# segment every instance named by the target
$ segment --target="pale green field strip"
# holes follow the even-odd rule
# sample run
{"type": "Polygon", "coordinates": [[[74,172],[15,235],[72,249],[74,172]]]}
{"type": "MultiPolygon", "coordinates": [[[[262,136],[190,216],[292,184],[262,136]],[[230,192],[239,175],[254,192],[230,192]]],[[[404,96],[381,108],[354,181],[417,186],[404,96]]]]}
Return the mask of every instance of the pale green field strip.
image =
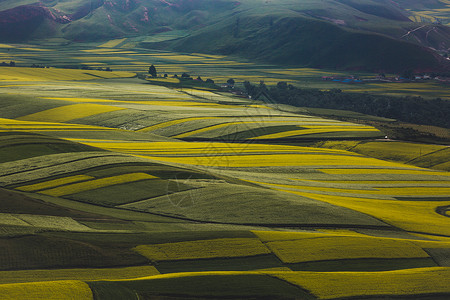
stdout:
{"type": "Polygon", "coordinates": [[[320,194],[312,192],[286,190],[282,190],[284,191],[316,200],[347,208],[367,214],[385,222],[408,231],[442,235],[450,235],[450,219],[436,213],[436,207],[444,205],[450,205],[450,201],[409,201],[387,200],[376,200],[368,198],[320,194]]]}
{"type": "Polygon", "coordinates": [[[31,299],[35,300],[39,299],[54,300],[93,300],[94,298],[91,290],[86,282],[72,280],[70,281],[58,281],[40,282],[24,283],[2,284],[0,286],[0,299],[3,300],[31,299]]]}
{"type": "Polygon", "coordinates": [[[367,237],[347,236],[338,237],[334,236],[332,237],[307,237],[292,241],[280,241],[266,242],[265,245],[285,263],[295,263],[317,261],[347,259],[374,258],[425,258],[429,257],[428,253],[416,245],[407,241],[367,237]]]}
{"type": "Polygon", "coordinates": [[[55,187],[71,183],[90,180],[95,179],[95,178],[91,176],[81,175],[75,175],[47,181],[40,183],[29,185],[28,185],[17,187],[15,189],[23,191],[35,191],[52,188],[55,187]]]}
{"type": "Polygon", "coordinates": [[[46,195],[57,196],[55,197],[62,196],[72,194],[108,186],[120,184],[133,182],[148,179],[156,179],[157,177],[143,173],[132,173],[130,174],[126,174],[115,176],[76,183],[71,184],[45,190],[38,192],[46,195]]]}
{"type": "Polygon", "coordinates": [[[204,240],[151,245],[140,245],[133,249],[139,253],[154,261],[177,260],[216,258],[240,257],[270,254],[270,250],[258,239],[254,238],[222,238],[224,239],[204,240]]]}
{"type": "Polygon", "coordinates": [[[67,153],[55,154],[47,155],[45,161],[40,157],[29,158],[18,161],[7,162],[0,164],[0,176],[5,176],[17,174],[22,172],[26,172],[38,170],[49,167],[54,167],[58,165],[75,162],[80,162],[85,159],[106,158],[109,156],[113,156],[113,160],[122,155],[110,153],[100,152],[81,152],[79,153],[67,153]]]}
{"type": "Polygon", "coordinates": [[[43,270],[31,270],[9,271],[0,271],[0,284],[17,283],[50,281],[71,280],[89,281],[96,280],[112,280],[131,279],[141,277],[151,276],[159,274],[158,270],[152,266],[138,266],[136,267],[114,268],[90,269],[65,269],[43,270]]]}
{"type": "Polygon", "coordinates": [[[89,104],[78,104],[68,105],[47,110],[24,116],[17,118],[17,120],[28,121],[39,121],[56,122],[54,123],[62,122],[66,122],[75,119],[81,118],[98,114],[120,110],[125,108],[95,104],[89,104]]]}
{"type": "Polygon", "coordinates": [[[446,267],[434,267],[430,268],[422,268],[380,272],[287,272],[274,275],[279,278],[306,289],[316,296],[320,299],[329,299],[345,297],[360,297],[378,295],[380,296],[429,294],[440,293],[450,293],[450,286],[445,278],[450,278],[450,268],[446,267]]]}
{"type": "Polygon", "coordinates": [[[38,229],[42,228],[49,229],[54,229],[64,231],[70,231],[89,232],[94,230],[68,217],[61,217],[41,215],[15,214],[0,213],[0,224],[13,226],[34,227],[38,229]]]}
{"type": "Polygon", "coordinates": [[[44,163],[41,157],[27,159],[1,164],[0,168],[4,168],[5,172],[0,178],[3,186],[25,184],[32,181],[41,180],[49,177],[62,176],[60,177],[71,176],[75,172],[81,172],[96,167],[101,167],[109,165],[115,165],[123,163],[131,163],[142,162],[143,160],[135,157],[125,156],[119,154],[91,153],[84,152],[80,154],[76,153],[71,153],[47,155],[44,163]],[[28,163],[34,163],[34,165],[24,165],[28,163]]]}

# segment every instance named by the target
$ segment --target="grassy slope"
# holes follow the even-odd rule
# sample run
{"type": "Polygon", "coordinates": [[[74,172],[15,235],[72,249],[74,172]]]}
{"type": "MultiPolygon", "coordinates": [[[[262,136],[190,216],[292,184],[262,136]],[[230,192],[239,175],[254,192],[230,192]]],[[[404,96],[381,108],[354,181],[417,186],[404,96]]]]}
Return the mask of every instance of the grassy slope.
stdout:
{"type": "Polygon", "coordinates": [[[345,30],[327,22],[299,16],[288,17],[251,15],[240,17],[240,32],[234,35],[236,24],[230,23],[205,29],[201,32],[176,43],[175,50],[198,52],[202,50],[207,52],[237,55],[286,65],[298,65],[327,68],[350,69],[360,69],[376,71],[401,71],[409,68],[420,70],[438,68],[439,62],[432,54],[416,45],[398,41],[381,35],[345,30]]]}

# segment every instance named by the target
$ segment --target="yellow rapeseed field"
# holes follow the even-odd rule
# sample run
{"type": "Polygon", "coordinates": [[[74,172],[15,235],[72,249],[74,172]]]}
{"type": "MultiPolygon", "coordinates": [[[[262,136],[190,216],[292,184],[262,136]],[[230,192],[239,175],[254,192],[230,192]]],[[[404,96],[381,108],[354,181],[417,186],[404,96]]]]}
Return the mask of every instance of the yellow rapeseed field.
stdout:
{"type": "Polygon", "coordinates": [[[222,238],[224,239],[204,240],[170,243],[150,245],[143,245],[137,246],[134,250],[148,258],[154,261],[175,260],[197,259],[214,258],[239,257],[252,256],[266,254],[270,254],[269,250],[259,239],[253,238],[222,238]]]}
{"type": "Polygon", "coordinates": [[[450,293],[450,286],[445,278],[450,278],[450,267],[434,267],[432,268],[421,268],[380,272],[286,272],[275,275],[277,277],[299,286],[309,291],[320,299],[328,299],[344,297],[360,297],[372,295],[410,295],[421,294],[444,293],[450,293]]]}
{"type": "Polygon", "coordinates": [[[358,211],[375,217],[387,223],[409,231],[419,232],[433,234],[450,235],[450,221],[448,217],[442,216],[435,212],[436,207],[444,205],[450,205],[450,201],[412,201],[382,200],[370,199],[346,196],[328,195],[318,194],[311,192],[283,190],[285,191],[335,205],[344,207],[358,211]]]}
{"type": "Polygon", "coordinates": [[[0,82],[5,81],[50,81],[73,80],[89,80],[101,78],[127,78],[136,76],[135,73],[117,71],[111,72],[91,70],[62,69],[52,68],[28,68],[6,67],[2,67],[2,71],[0,74],[0,82]]]}
{"type": "Polygon", "coordinates": [[[114,39],[107,42],[98,46],[98,47],[105,48],[113,48],[124,42],[126,39],[127,38],[124,38],[120,39],[114,39]]]}
{"type": "Polygon", "coordinates": [[[352,168],[354,169],[346,168],[341,168],[343,169],[337,168],[333,169],[327,168],[321,168],[320,171],[329,174],[337,175],[356,174],[391,174],[420,175],[431,175],[446,176],[450,176],[450,172],[436,171],[430,171],[427,169],[414,168],[404,169],[399,169],[377,168],[352,168]]]}
{"type": "Polygon", "coordinates": [[[94,298],[91,290],[87,284],[81,281],[52,281],[50,282],[17,283],[15,284],[0,284],[0,299],[3,300],[31,299],[62,300],[90,300],[94,298]]]}
{"type": "Polygon", "coordinates": [[[129,173],[131,174],[126,174],[109,177],[71,184],[63,186],[40,191],[40,193],[57,197],[81,192],[89,190],[97,189],[103,187],[120,184],[132,182],[149,179],[153,179],[157,178],[157,177],[143,173],[129,173]]]}
{"type": "Polygon", "coordinates": [[[63,106],[39,112],[17,118],[17,120],[30,121],[35,121],[62,122],[70,121],[71,120],[90,116],[113,111],[121,110],[125,109],[125,108],[95,104],[76,104],[63,106]]]}
{"type": "Polygon", "coordinates": [[[73,176],[70,176],[62,178],[51,180],[40,183],[22,186],[16,188],[17,190],[26,191],[34,191],[51,188],[67,184],[94,179],[95,178],[90,176],[84,175],[77,175],[73,176]]]}
{"type": "Polygon", "coordinates": [[[374,258],[424,258],[429,256],[423,249],[407,241],[368,237],[346,236],[332,236],[327,238],[325,234],[321,237],[307,238],[289,241],[275,241],[266,243],[269,249],[274,253],[285,263],[296,263],[314,261],[345,259],[374,258]]]}

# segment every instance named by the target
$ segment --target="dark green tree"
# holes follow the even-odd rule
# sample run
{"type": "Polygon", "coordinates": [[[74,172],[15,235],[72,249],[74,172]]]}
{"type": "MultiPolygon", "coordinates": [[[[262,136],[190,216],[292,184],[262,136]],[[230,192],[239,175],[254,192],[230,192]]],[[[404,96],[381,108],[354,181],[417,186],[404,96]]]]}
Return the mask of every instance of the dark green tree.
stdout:
{"type": "Polygon", "coordinates": [[[154,65],[152,64],[149,68],[149,69],[148,73],[153,77],[157,77],[157,71],[154,65]]]}
{"type": "Polygon", "coordinates": [[[234,79],[231,78],[227,80],[228,85],[230,86],[234,86],[235,82],[234,79]]]}

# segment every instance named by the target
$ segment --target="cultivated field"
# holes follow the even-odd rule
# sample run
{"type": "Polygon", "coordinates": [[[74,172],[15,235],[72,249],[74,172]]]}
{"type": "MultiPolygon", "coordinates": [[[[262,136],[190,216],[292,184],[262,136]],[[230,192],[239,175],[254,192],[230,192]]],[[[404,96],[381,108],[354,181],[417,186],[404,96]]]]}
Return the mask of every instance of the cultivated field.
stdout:
{"type": "MultiPolygon", "coordinates": [[[[0,212],[0,299],[123,299],[178,298],[358,299],[362,298],[445,299],[450,297],[450,289],[446,279],[450,271],[450,185],[448,147],[381,140],[385,134],[374,127],[310,115],[295,109],[260,100],[249,99],[212,89],[170,87],[177,79],[140,80],[132,71],[146,71],[150,62],[178,73],[181,69],[225,81],[232,76],[239,81],[260,78],[267,83],[326,75],[326,71],[307,69],[260,69],[249,63],[218,56],[129,50],[125,38],[90,46],[71,46],[61,52],[58,60],[52,48],[18,45],[0,45],[0,52],[28,63],[39,52],[39,59],[48,59],[58,64],[73,62],[113,68],[113,72],[102,71],[5,67],[0,72],[0,212]]],[[[435,86],[428,91],[439,93],[435,86]]]]}

